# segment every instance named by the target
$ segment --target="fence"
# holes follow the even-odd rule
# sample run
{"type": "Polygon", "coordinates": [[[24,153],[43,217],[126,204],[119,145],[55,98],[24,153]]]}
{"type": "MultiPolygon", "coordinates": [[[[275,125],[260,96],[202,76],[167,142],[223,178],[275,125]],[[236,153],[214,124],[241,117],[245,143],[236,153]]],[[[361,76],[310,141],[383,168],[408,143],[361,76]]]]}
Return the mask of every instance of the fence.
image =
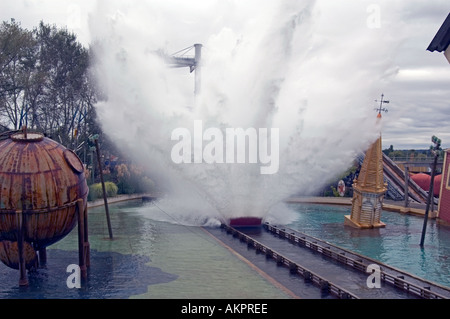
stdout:
{"type": "MultiPolygon", "coordinates": [[[[345,265],[349,266],[359,271],[366,273],[368,267],[373,261],[366,262],[361,258],[356,258],[353,256],[347,256],[345,251],[331,249],[331,246],[323,245],[324,243],[320,244],[316,241],[308,239],[304,236],[300,236],[291,232],[287,232],[284,228],[280,228],[276,226],[266,223],[263,227],[268,231],[282,238],[287,239],[293,244],[305,247],[322,254],[345,265]]],[[[423,287],[419,285],[406,280],[404,275],[394,275],[385,271],[380,267],[381,280],[393,285],[398,288],[425,299],[448,299],[448,297],[436,292],[431,291],[431,287],[427,286],[423,287]]]]}
{"type": "Polygon", "coordinates": [[[265,254],[266,258],[271,258],[276,261],[277,265],[287,267],[292,274],[297,274],[303,277],[305,281],[313,284],[319,287],[323,293],[329,293],[341,299],[359,299],[357,296],[320,276],[308,269],[296,263],[275,251],[237,230],[227,225],[223,224],[220,227],[226,230],[228,234],[232,234],[234,238],[238,238],[241,242],[245,242],[249,248],[254,248],[257,253],[265,254]]]}

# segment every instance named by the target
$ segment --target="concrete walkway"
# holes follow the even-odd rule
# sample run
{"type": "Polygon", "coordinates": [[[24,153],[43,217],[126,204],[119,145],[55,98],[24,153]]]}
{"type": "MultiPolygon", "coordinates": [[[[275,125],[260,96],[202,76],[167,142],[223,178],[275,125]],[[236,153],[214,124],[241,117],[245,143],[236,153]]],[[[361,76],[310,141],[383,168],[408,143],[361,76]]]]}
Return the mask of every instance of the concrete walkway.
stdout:
{"type": "MultiPolygon", "coordinates": [[[[352,198],[348,197],[292,197],[285,201],[291,203],[304,203],[323,204],[340,205],[344,205],[351,206],[352,202],[352,198]]],[[[426,208],[426,204],[410,203],[408,207],[404,207],[402,202],[390,200],[384,200],[383,205],[383,209],[396,212],[416,215],[421,216],[425,215],[426,208]]],[[[437,205],[434,205],[434,210],[429,212],[429,218],[437,218],[437,205]]]]}
{"type": "MultiPolygon", "coordinates": [[[[146,198],[157,198],[158,196],[159,195],[149,194],[130,194],[128,195],[119,195],[112,197],[107,198],[107,203],[110,204],[126,201],[131,200],[146,198]]],[[[93,201],[88,201],[88,208],[98,207],[104,205],[104,200],[102,197],[101,199],[97,199],[93,201]]]]}

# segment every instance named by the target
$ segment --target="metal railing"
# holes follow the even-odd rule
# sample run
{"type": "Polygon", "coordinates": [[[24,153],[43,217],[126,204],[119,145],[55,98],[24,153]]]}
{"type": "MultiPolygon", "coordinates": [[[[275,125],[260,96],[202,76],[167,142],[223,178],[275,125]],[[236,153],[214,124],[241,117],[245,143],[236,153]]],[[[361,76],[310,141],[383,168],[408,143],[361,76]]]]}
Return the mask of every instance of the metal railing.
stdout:
{"type": "MultiPolygon", "coordinates": [[[[432,164],[434,160],[434,157],[432,156],[429,156],[425,157],[389,157],[392,161],[397,162],[403,163],[404,162],[411,163],[415,163],[432,164]]],[[[443,160],[441,157],[438,161],[443,162],[443,160]]]]}
{"type": "Polygon", "coordinates": [[[261,243],[246,235],[232,227],[222,223],[221,228],[226,230],[228,234],[232,234],[234,238],[238,238],[241,242],[245,242],[249,248],[254,248],[257,253],[265,254],[266,258],[271,258],[276,261],[277,265],[287,267],[290,271],[291,274],[297,274],[303,277],[306,282],[311,283],[319,287],[323,293],[329,293],[341,299],[359,299],[359,297],[331,282],[320,276],[314,272],[298,264],[279,253],[273,250],[261,243]]]}
{"type": "MultiPolygon", "coordinates": [[[[294,233],[287,232],[284,228],[280,228],[276,226],[265,223],[263,226],[266,230],[282,238],[287,239],[293,244],[308,248],[343,264],[351,267],[362,272],[366,273],[369,263],[364,262],[362,258],[356,258],[348,256],[345,251],[334,251],[329,245],[324,246],[315,241],[306,238],[306,236],[299,236],[294,233]]],[[[429,299],[449,299],[445,296],[436,292],[431,291],[429,286],[422,287],[405,279],[403,275],[398,276],[390,274],[385,271],[380,266],[380,279],[401,289],[422,298],[429,299]]]]}

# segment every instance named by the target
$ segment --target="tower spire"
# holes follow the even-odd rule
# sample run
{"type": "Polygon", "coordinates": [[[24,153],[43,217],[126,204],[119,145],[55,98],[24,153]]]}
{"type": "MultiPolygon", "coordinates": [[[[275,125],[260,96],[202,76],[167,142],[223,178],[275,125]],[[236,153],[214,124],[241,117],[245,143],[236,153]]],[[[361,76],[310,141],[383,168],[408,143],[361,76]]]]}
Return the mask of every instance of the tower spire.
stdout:
{"type": "MultiPolygon", "coordinates": [[[[387,185],[384,181],[382,145],[382,140],[381,135],[372,144],[366,152],[365,156],[358,178],[354,180],[353,189],[353,194],[351,215],[345,215],[345,224],[357,228],[377,228],[386,226],[380,220],[384,195],[387,189],[387,185]]],[[[380,107],[376,109],[378,112],[377,119],[381,119],[381,112],[387,112],[387,109],[383,108],[383,103],[390,103],[384,99],[384,95],[382,93],[380,103],[380,107]]]]}

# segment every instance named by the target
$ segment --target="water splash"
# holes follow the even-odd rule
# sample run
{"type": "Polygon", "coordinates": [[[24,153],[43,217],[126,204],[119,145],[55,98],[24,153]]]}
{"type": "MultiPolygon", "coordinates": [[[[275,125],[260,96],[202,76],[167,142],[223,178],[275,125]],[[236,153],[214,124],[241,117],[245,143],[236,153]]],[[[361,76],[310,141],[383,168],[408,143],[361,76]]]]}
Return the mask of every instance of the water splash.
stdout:
{"type": "Polygon", "coordinates": [[[392,74],[389,45],[379,47],[384,34],[380,32],[375,33],[363,24],[358,28],[348,28],[341,34],[333,34],[326,26],[343,23],[332,16],[326,2],[285,0],[281,1],[126,1],[99,1],[96,14],[91,17],[90,26],[97,60],[95,67],[97,78],[106,98],[96,106],[100,122],[105,132],[127,153],[144,165],[153,178],[170,193],[168,210],[184,216],[207,216],[221,220],[242,216],[266,217],[275,214],[284,199],[294,194],[310,194],[349,166],[357,153],[365,149],[379,134],[371,104],[392,74]],[[171,132],[178,127],[192,129],[195,120],[202,120],[206,128],[280,128],[280,164],[278,174],[261,175],[258,164],[175,164],[171,159],[171,132]],[[186,70],[170,69],[155,52],[161,49],[172,52],[195,43],[203,43],[202,78],[201,94],[193,98],[193,76],[186,70]]]}

